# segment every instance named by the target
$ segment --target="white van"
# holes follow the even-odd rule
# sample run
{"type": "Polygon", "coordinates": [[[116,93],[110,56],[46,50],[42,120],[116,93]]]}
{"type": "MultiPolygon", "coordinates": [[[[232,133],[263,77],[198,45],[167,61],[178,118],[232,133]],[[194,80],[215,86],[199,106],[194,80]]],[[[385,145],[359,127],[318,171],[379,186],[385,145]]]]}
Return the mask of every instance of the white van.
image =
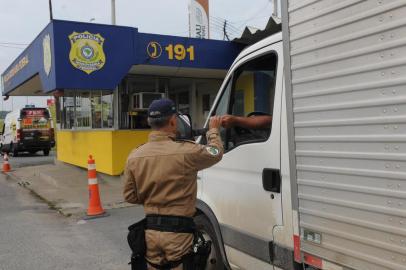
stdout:
{"type": "Polygon", "coordinates": [[[275,34],[245,49],[236,59],[228,73],[211,110],[210,115],[234,115],[243,117],[272,116],[272,126],[256,129],[236,127],[221,130],[225,151],[222,161],[198,174],[198,198],[196,224],[214,242],[208,269],[303,269],[308,266],[318,269],[406,270],[406,38],[406,1],[374,1],[288,0],[283,2],[282,33],[275,34]]]}
{"type": "Polygon", "coordinates": [[[41,108],[30,106],[8,113],[5,118],[1,133],[1,152],[9,152],[16,156],[17,156],[19,152],[28,152],[32,154],[42,150],[45,156],[49,155],[50,150],[55,144],[53,123],[48,108],[41,108]]]}

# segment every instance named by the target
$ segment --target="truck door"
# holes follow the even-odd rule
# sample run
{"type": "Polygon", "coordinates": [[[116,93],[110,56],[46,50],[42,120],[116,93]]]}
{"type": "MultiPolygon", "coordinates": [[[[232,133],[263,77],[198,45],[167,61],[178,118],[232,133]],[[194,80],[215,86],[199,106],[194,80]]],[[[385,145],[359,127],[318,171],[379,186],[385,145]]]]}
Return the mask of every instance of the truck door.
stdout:
{"type": "Polygon", "coordinates": [[[270,255],[270,245],[273,239],[272,233],[273,227],[282,223],[280,184],[280,121],[282,74],[276,71],[282,70],[282,60],[278,61],[278,52],[282,49],[279,43],[262,49],[244,58],[236,64],[220,97],[216,102],[216,107],[212,110],[211,115],[229,115],[229,128],[222,128],[220,132],[225,148],[225,153],[221,162],[213,167],[202,172],[202,200],[211,207],[219,221],[228,258],[233,264],[245,269],[269,269],[270,255]],[[247,122],[243,125],[237,123],[238,119],[247,122]],[[250,256],[241,256],[242,253],[250,256]],[[253,124],[258,126],[246,126],[253,124]]]}

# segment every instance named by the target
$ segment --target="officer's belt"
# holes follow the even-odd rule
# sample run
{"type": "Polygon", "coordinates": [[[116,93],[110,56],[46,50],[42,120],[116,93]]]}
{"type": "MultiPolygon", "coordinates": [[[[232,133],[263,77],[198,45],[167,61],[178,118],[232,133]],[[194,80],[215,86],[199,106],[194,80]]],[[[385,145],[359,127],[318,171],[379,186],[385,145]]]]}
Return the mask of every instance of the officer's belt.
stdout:
{"type": "Polygon", "coordinates": [[[174,216],[162,215],[150,214],[146,216],[146,229],[166,232],[183,233],[195,233],[195,224],[193,218],[181,216],[174,216]]]}

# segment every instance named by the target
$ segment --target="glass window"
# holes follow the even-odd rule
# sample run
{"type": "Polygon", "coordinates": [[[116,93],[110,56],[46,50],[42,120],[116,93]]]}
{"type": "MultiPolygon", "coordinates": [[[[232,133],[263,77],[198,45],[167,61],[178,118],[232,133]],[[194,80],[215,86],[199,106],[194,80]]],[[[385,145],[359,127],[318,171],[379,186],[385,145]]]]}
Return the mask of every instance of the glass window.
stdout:
{"type": "Polygon", "coordinates": [[[97,91],[95,91],[91,93],[91,104],[92,124],[92,128],[102,128],[102,107],[101,96],[101,92],[97,91]]]}
{"type": "Polygon", "coordinates": [[[229,81],[214,113],[216,115],[226,115],[223,121],[227,128],[221,128],[220,133],[224,143],[225,149],[228,151],[242,144],[264,141],[268,139],[270,135],[272,123],[272,115],[277,62],[277,55],[273,53],[252,60],[242,65],[234,72],[232,81],[229,81]]]}
{"type": "Polygon", "coordinates": [[[114,119],[113,100],[113,94],[108,92],[104,92],[103,94],[102,92],[102,127],[105,128],[113,128],[114,119]]]}
{"type": "Polygon", "coordinates": [[[187,91],[183,92],[178,93],[178,104],[177,102],[178,111],[182,113],[183,114],[190,114],[190,109],[189,96],[189,92],[187,91]]]}
{"type": "Polygon", "coordinates": [[[76,104],[76,125],[74,125],[78,128],[89,128],[91,127],[90,123],[91,115],[91,107],[90,92],[77,92],[76,95],[75,106],[76,104]]]}
{"type": "Polygon", "coordinates": [[[62,109],[61,108],[62,114],[62,128],[65,129],[71,129],[74,127],[75,113],[75,99],[74,92],[68,91],[66,91],[64,97],[62,98],[63,102],[61,103],[62,109]]]}
{"type": "Polygon", "coordinates": [[[66,90],[63,97],[61,99],[61,129],[68,129],[77,128],[82,129],[91,128],[95,129],[106,128],[114,128],[113,92],[104,91],[78,91],[66,90]]]}
{"type": "MultiPolygon", "coordinates": [[[[230,79],[227,83],[225,90],[223,93],[219,102],[214,113],[214,115],[223,116],[227,114],[228,110],[229,103],[231,90],[232,88],[232,80],[230,79]]],[[[220,135],[222,139],[223,143],[225,143],[226,139],[226,129],[222,127],[220,129],[220,135]]]]}

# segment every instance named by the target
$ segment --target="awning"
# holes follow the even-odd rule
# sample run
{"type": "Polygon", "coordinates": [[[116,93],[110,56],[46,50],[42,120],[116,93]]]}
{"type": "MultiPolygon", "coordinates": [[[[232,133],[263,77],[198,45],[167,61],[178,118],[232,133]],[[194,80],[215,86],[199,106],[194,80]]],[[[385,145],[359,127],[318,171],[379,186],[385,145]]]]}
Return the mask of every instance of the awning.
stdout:
{"type": "Polygon", "coordinates": [[[68,89],[105,90],[113,90],[128,73],[147,75],[210,78],[222,78],[238,54],[245,46],[232,42],[189,38],[173,36],[139,33],[136,28],[117,26],[54,20],[35,39],[19,56],[2,75],[3,95],[47,95],[56,90],[68,89]]]}

